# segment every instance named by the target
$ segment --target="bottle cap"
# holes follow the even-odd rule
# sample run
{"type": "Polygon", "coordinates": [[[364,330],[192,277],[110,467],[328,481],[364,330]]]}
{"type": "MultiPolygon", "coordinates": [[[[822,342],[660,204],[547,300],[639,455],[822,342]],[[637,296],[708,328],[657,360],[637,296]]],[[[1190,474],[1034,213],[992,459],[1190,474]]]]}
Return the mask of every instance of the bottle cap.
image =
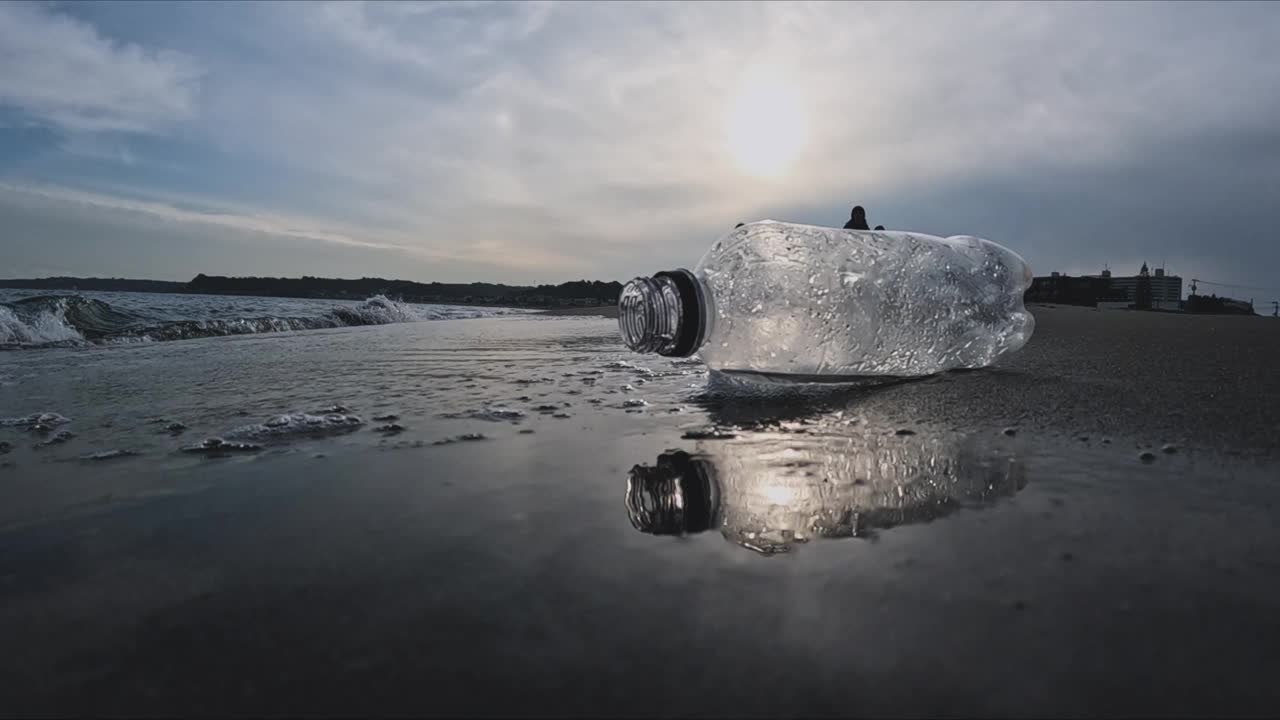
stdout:
{"type": "Polygon", "coordinates": [[[679,293],[681,306],[679,330],[673,347],[668,351],[659,354],[674,357],[687,357],[695,353],[705,340],[706,321],[705,316],[705,299],[702,286],[688,269],[680,269],[657,273],[655,277],[666,277],[672,280],[679,293]]]}
{"type": "Polygon", "coordinates": [[[649,278],[637,277],[625,285],[619,298],[619,325],[625,343],[632,351],[674,357],[687,357],[695,353],[705,341],[708,323],[707,299],[702,285],[692,273],[684,268],[658,273],[649,278]]]}

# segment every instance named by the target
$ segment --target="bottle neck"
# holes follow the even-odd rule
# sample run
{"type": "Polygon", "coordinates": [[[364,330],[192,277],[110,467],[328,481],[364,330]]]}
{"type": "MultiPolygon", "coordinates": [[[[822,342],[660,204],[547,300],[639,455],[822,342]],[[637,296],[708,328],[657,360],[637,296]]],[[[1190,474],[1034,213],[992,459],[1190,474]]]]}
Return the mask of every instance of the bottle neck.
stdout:
{"type": "Polygon", "coordinates": [[[693,354],[704,342],[707,323],[707,301],[702,285],[692,273],[684,269],[659,273],[650,278],[635,278],[624,287],[619,300],[619,325],[625,343],[632,350],[639,353],[655,353],[666,356],[685,357],[693,354]]]}

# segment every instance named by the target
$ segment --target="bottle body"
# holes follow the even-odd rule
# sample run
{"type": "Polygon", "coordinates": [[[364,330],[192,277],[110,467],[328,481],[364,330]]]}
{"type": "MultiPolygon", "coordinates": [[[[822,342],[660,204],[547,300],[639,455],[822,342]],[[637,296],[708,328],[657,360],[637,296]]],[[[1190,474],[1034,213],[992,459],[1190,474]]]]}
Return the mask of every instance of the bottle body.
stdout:
{"type": "MultiPolygon", "coordinates": [[[[681,316],[686,337],[697,324],[697,352],[712,370],[818,377],[867,376],[918,376],[956,368],[976,368],[991,364],[999,355],[1022,347],[1032,334],[1035,319],[1023,307],[1023,295],[1031,280],[1031,270],[1017,254],[990,241],[964,236],[945,238],[910,232],[856,231],[765,221],[739,227],[715,243],[692,271],[702,297],[699,317],[681,316]]],[[[634,316],[637,295],[629,284],[623,293],[620,316],[634,316]]],[[[624,328],[624,337],[633,349],[640,349],[635,337],[624,328]]]]}

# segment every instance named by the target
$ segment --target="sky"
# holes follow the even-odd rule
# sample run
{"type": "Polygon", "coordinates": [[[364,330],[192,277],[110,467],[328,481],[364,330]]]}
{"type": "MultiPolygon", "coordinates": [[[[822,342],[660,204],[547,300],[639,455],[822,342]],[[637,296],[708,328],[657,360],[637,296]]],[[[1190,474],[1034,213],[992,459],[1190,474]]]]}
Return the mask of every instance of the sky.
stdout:
{"type": "Polygon", "coordinates": [[[0,277],[71,275],[186,280],[198,273],[397,278],[424,281],[560,282],[579,278],[617,280],[696,263],[708,245],[740,221],[773,219],[839,227],[853,204],[865,205],[870,223],[939,235],[974,234],[1008,245],[1038,272],[1133,274],[1144,261],[1179,275],[1250,286],[1227,294],[1280,299],[1280,26],[1278,3],[664,3],[150,3],[0,3],[0,277]]]}

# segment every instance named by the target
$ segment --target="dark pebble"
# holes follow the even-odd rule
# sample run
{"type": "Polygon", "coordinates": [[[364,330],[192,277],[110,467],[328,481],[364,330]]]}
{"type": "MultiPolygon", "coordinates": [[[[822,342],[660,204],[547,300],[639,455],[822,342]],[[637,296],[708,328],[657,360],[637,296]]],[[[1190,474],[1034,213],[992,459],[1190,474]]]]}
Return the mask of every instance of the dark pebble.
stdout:
{"type": "Polygon", "coordinates": [[[1002,433],[1006,436],[1015,436],[1017,433],[1017,429],[1011,427],[1003,429],[1002,433]]]}
{"type": "Polygon", "coordinates": [[[1149,451],[1143,451],[1139,456],[1140,461],[1146,463],[1150,463],[1155,462],[1156,458],[1155,454],[1149,451]]]}
{"type": "Polygon", "coordinates": [[[909,436],[917,434],[914,430],[903,428],[905,429],[900,429],[895,432],[895,435],[900,436],[909,436]]]}

